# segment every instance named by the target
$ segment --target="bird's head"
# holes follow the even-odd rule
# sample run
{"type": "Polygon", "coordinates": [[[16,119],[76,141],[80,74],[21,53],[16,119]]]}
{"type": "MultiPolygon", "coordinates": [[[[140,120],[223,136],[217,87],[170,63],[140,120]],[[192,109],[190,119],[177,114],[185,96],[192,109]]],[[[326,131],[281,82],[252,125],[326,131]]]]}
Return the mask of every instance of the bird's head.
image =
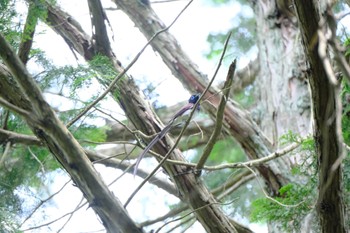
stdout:
{"type": "Polygon", "coordinates": [[[198,100],[200,96],[199,94],[195,94],[193,95],[192,95],[188,101],[189,103],[196,104],[196,103],[198,100]]]}

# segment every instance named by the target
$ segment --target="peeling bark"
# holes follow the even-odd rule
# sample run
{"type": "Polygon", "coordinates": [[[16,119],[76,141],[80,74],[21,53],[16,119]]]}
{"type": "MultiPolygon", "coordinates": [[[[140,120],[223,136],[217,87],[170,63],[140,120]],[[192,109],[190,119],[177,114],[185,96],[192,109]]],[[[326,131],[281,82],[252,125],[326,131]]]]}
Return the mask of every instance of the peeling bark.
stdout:
{"type": "Polygon", "coordinates": [[[47,8],[48,12],[46,21],[47,20],[53,30],[58,34],[62,36],[62,37],[70,48],[75,50],[82,56],[86,59],[90,60],[97,54],[92,45],[92,41],[89,35],[85,33],[80,25],[74,18],[57,7],[58,6],[54,7],[48,4],[47,8]]]}

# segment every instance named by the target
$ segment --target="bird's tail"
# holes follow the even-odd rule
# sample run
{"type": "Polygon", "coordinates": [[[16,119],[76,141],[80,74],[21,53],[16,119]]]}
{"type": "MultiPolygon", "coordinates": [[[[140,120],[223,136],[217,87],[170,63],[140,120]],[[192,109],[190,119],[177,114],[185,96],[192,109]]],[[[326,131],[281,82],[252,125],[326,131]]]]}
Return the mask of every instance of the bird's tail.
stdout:
{"type": "Polygon", "coordinates": [[[164,137],[171,128],[172,124],[173,124],[174,120],[173,120],[169,122],[168,125],[163,128],[164,129],[160,131],[147,146],[139,156],[134,167],[134,169],[133,174],[135,178],[135,176],[137,172],[138,167],[142,159],[149,150],[160,140],[164,137]]]}

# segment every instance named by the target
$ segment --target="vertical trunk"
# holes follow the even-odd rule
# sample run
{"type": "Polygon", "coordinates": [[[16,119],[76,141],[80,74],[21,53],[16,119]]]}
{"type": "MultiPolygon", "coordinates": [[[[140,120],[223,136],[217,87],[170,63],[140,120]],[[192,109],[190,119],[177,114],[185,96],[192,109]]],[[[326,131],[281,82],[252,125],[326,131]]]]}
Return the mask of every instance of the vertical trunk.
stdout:
{"type": "MultiPolygon", "coordinates": [[[[332,83],[328,76],[322,61],[318,53],[318,49],[320,41],[314,40],[318,34],[320,18],[316,3],[312,1],[295,0],[295,4],[298,16],[305,53],[308,59],[309,64],[308,75],[310,82],[311,95],[313,107],[314,136],[318,161],[319,183],[319,194],[317,202],[317,212],[319,217],[322,232],[326,233],[331,232],[338,233],[342,233],[346,232],[345,228],[344,213],[344,206],[342,194],[342,171],[340,162],[342,157],[341,111],[339,101],[339,86],[332,83]]],[[[326,21],[321,27],[325,27],[326,21]]]]}
{"type": "MultiPolygon", "coordinates": [[[[310,132],[310,104],[308,86],[301,64],[305,64],[305,57],[297,36],[298,30],[295,16],[287,0],[268,0],[266,1],[258,1],[252,6],[256,16],[257,30],[257,43],[259,51],[260,72],[255,83],[257,106],[252,112],[254,117],[276,149],[279,145],[278,139],[289,131],[304,136],[310,132]]],[[[291,166],[294,161],[290,156],[280,158],[288,168],[281,170],[283,176],[288,177],[295,183],[300,183],[297,177],[291,175],[291,166]]],[[[282,232],[281,225],[274,223],[269,223],[269,232],[282,232]]]]}
{"type": "Polygon", "coordinates": [[[257,87],[256,92],[259,106],[255,111],[255,115],[257,120],[264,132],[272,141],[274,146],[278,146],[278,139],[289,131],[303,135],[306,135],[310,130],[310,106],[308,89],[301,65],[305,62],[300,44],[297,39],[297,27],[296,20],[292,12],[285,10],[284,5],[277,3],[282,1],[269,0],[271,1],[259,1],[253,6],[256,16],[260,69],[260,73],[256,82],[257,87]]]}

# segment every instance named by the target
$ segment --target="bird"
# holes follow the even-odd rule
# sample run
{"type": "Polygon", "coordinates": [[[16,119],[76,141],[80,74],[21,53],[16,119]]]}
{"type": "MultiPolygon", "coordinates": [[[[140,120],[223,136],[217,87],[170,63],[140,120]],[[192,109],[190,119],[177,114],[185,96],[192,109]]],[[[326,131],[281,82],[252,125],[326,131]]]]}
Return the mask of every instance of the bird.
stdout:
{"type": "MultiPolygon", "coordinates": [[[[142,159],[149,150],[160,140],[165,136],[170,129],[171,129],[172,125],[177,118],[181,116],[189,110],[193,109],[193,108],[199,99],[200,95],[201,94],[194,94],[189,98],[188,103],[175,113],[169,121],[167,125],[156,135],[139,156],[136,162],[133,173],[134,177],[135,177],[138,167],[142,159]]],[[[199,111],[199,104],[197,108],[199,111]]]]}

